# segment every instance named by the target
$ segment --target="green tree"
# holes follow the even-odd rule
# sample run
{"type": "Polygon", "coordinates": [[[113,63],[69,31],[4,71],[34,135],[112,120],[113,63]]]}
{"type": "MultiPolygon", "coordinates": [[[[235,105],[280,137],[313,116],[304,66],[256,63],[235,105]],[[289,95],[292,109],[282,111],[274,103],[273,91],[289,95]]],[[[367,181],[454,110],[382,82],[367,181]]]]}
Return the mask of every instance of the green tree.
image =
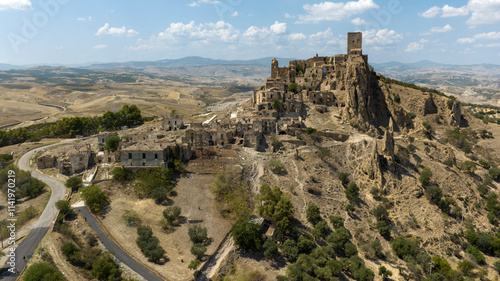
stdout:
{"type": "Polygon", "coordinates": [[[345,194],[348,199],[352,201],[356,201],[358,200],[359,192],[359,188],[356,183],[352,182],[350,183],[349,183],[345,191],[345,194]]]}
{"type": "Polygon", "coordinates": [[[311,203],[307,206],[306,213],[306,217],[308,221],[314,225],[315,225],[322,220],[321,219],[320,211],[319,207],[312,203],[311,203]]]}
{"type": "Polygon", "coordinates": [[[422,124],[424,128],[424,132],[429,139],[431,138],[434,133],[435,133],[433,128],[432,127],[429,122],[424,121],[422,124]]]}
{"type": "Polygon", "coordinates": [[[118,265],[114,262],[112,257],[108,254],[106,254],[94,261],[92,265],[92,273],[93,277],[99,280],[121,280],[121,271],[118,265]]]}
{"type": "Polygon", "coordinates": [[[297,87],[298,87],[297,83],[292,83],[287,87],[289,88],[287,88],[289,92],[293,92],[296,93],[297,91],[297,87]]]}
{"type": "Polygon", "coordinates": [[[380,234],[385,237],[389,237],[391,229],[390,228],[385,221],[378,221],[376,225],[376,227],[380,234]]]}
{"type": "Polygon", "coordinates": [[[329,218],[330,222],[333,226],[336,229],[342,227],[344,227],[344,218],[340,216],[332,215],[330,215],[329,218]]]}
{"type": "Polygon", "coordinates": [[[137,181],[135,185],[135,191],[141,196],[149,197],[153,195],[153,191],[156,190],[157,196],[163,196],[164,192],[161,191],[165,190],[167,194],[173,189],[172,178],[173,174],[172,170],[167,168],[162,167],[158,167],[153,169],[147,169],[141,170],[136,173],[137,181]]]}
{"type": "Polygon", "coordinates": [[[281,100],[277,99],[274,99],[272,103],[272,105],[273,109],[277,111],[277,112],[281,112],[283,108],[283,104],[281,100]]]}
{"type": "Polygon", "coordinates": [[[113,177],[114,180],[121,181],[129,181],[133,179],[134,177],[133,173],[131,170],[123,168],[124,167],[115,167],[110,173],[113,177]]]}
{"type": "Polygon", "coordinates": [[[81,189],[81,193],[82,197],[86,204],[94,213],[98,213],[103,210],[104,207],[107,202],[108,195],[104,194],[100,188],[96,185],[91,185],[81,189]]]}
{"type": "Polygon", "coordinates": [[[63,275],[58,269],[51,265],[47,263],[43,262],[38,262],[28,267],[25,273],[24,278],[25,281],[44,281],[48,280],[53,281],[61,281],[66,280],[63,275]]]}
{"type": "Polygon", "coordinates": [[[358,252],[357,248],[354,244],[350,242],[346,242],[344,246],[344,252],[347,257],[350,257],[358,254],[358,252]]]}
{"type": "Polygon", "coordinates": [[[282,174],[286,171],[284,164],[278,159],[274,159],[269,162],[269,167],[270,167],[272,172],[277,175],[282,174]]]}
{"type": "Polygon", "coordinates": [[[72,177],[68,179],[65,184],[66,187],[71,189],[72,191],[76,191],[81,187],[82,183],[82,178],[80,177],[72,177]]]}
{"type": "Polygon", "coordinates": [[[278,230],[283,233],[291,233],[293,229],[293,224],[292,226],[293,218],[293,207],[291,202],[289,198],[282,197],[277,203],[272,217],[276,224],[278,230]]]}
{"type": "Polygon", "coordinates": [[[191,251],[190,249],[191,254],[195,255],[197,259],[199,259],[204,255],[207,250],[207,248],[202,244],[201,244],[197,243],[199,244],[195,244],[191,247],[191,251]]]}
{"type": "Polygon", "coordinates": [[[494,262],[493,265],[494,269],[500,274],[500,260],[498,260],[494,262]]]}
{"type": "Polygon", "coordinates": [[[68,201],[64,200],[60,200],[55,203],[56,208],[61,212],[59,213],[63,215],[63,216],[67,216],[72,210],[71,205],[68,201]]]}
{"type": "Polygon", "coordinates": [[[451,272],[452,270],[450,265],[447,260],[443,258],[438,256],[434,256],[431,260],[433,265],[432,268],[433,272],[437,272],[443,274],[444,276],[448,276],[451,272]]]}
{"type": "Polygon", "coordinates": [[[138,237],[136,243],[143,253],[148,259],[150,261],[157,263],[162,259],[165,253],[164,249],[159,245],[159,241],[157,237],[153,236],[152,227],[139,225],[137,228],[138,237]]]}
{"type": "Polygon", "coordinates": [[[458,264],[457,268],[461,271],[464,275],[469,276],[471,275],[472,271],[475,267],[474,263],[468,260],[462,260],[464,261],[459,261],[458,264]]]}
{"type": "Polygon", "coordinates": [[[415,242],[414,240],[405,238],[403,237],[398,237],[394,239],[390,242],[390,243],[394,251],[398,257],[402,258],[409,255],[410,256],[415,257],[420,251],[419,247],[418,246],[415,242]]]}
{"type": "Polygon", "coordinates": [[[246,218],[242,218],[236,222],[232,229],[232,233],[235,243],[244,249],[249,250],[253,250],[260,249],[263,243],[262,233],[258,224],[252,220],[246,218]]]}
{"type": "Polygon", "coordinates": [[[385,267],[386,266],[382,266],[378,268],[380,269],[379,270],[378,275],[382,276],[383,281],[384,280],[388,279],[388,277],[392,276],[392,272],[385,267]]]}
{"type": "Polygon", "coordinates": [[[105,145],[104,149],[110,152],[115,152],[117,149],[118,151],[119,144],[121,141],[120,137],[116,136],[109,136],[105,141],[105,145]]]}
{"type": "Polygon", "coordinates": [[[471,161],[468,160],[458,164],[458,168],[470,174],[474,174],[475,170],[476,172],[477,167],[475,163],[471,161]]]}
{"type": "Polygon", "coordinates": [[[196,225],[194,226],[189,228],[188,230],[188,234],[190,238],[191,241],[196,244],[198,243],[202,243],[208,238],[207,235],[207,228],[196,225]]]}
{"type": "Polygon", "coordinates": [[[163,215],[164,217],[170,225],[174,224],[179,219],[181,212],[181,208],[177,206],[174,207],[170,206],[163,211],[163,215]]]}
{"type": "Polygon", "coordinates": [[[326,239],[328,243],[329,243],[333,246],[335,250],[339,252],[343,251],[345,243],[349,240],[350,236],[349,232],[348,232],[345,228],[341,227],[337,229],[332,233],[333,234],[328,235],[326,239]]]}
{"type": "Polygon", "coordinates": [[[188,266],[189,269],[193,269],[193,270],[197,268],[200,265],[201,261],[197,259],[193,260],[192,260],[188,266]]]}
{"type": "Polygon", "coordinates": [[[420,175],[419,180],[423,186],[427,186],[430,182],[430,180],[432,176],[432,172],[430,168],[426,167],[422,170],[422,171],[420,175]]]}
{"type": "Polygon", "coordinates": [[[471,246],[466,248],[466,253],[467,253],[473,257],[477,262],[479,264],[483,264],[483,266],[486,262],[486,260],[483,253],[476,247],[475,246],[471,246]]]}
{"type": "Polygon", "coordinates": [[[488,174],[493,180],[498,181],[500,180],[500,168],[498,167],[491,167],[488,172],[488,174]]]}
{"type": "Polygon", "coordinates": [[[73,255],[76,253],[82,252],[81,251],[74,243],[70,242],[69,242],[61,246],[61,251],[66,258],[68,259],[73,255]]]}
{"type": "Polygon", "coordinates": [[[263,245],[264,252],[264,256],[268,259],[270,260],[273,259],[279,255],[278,246],[276,240],[275,240],[271,238],[270,239],[266,239],[266,240],[263,245]]]}
{"type": "Polygon", "coordinates": [[[374,210],[374,214],[377,220],[380,221],[384,220],[388,220],[388,213],[386,207],[383,205],[378,205],[374,210]]]}
{"type": "Polygon", "coordinates": [[[434,203],[434,204],[438,204],[441,199],[443,195],[441,188],[437,186],[430,186],[426,188],[425,193],[428,199],[434,203]]]}
{"type": "Polygon", "coordinates": [[[291,262],[294,262],[298,257],[299,249],[298,249],[296,241],[295,241],[291,239],[287,239],[281,246],[281,250],[282,252],[284,257],[291,262]]]}

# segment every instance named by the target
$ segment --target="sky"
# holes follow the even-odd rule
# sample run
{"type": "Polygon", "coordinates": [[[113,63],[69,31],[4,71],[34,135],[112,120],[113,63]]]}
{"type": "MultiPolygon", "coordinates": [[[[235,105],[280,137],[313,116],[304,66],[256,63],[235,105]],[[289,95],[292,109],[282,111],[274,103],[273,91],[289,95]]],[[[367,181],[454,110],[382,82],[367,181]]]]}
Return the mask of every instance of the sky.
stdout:
{"type": "Polygon", "coordinates": [[[500,0],[337,0],[321,2],[317,0],[185,0],[0,0],[0,63],[20,65],[45,64],[74,65],[101,62],[116,62],[173,59],[189,56],[198,56],[215,59],[253,59],[265,57],[281,57],[306,59],[315,55],[329,56],[346,52],[346,33],[358,31],[363,32],[363,53],[369,55],[369,61],[377,63],[395,61],[410,63],[425,60],[453,64],[500,63],[500,0]]]}

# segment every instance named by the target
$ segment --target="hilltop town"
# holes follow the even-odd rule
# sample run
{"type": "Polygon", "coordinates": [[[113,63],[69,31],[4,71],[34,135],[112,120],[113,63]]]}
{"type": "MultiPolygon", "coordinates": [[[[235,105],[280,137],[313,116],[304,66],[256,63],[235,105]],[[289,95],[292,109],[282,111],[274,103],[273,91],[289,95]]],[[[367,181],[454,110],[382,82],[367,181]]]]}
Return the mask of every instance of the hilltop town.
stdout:
{"type": "MultiPolygon", "coordinates": [[[[95,215],[107,233],[125,252],[161,278],[167,280],[352,280],[428,280],[460,280],[471,279],[494,280],[498,277],[500,242],[498,234],[500,162],[500,129],[493,119],[495,112],[467,112],[459,101],[438,91],[390,79],[376,73],[363,52],[362,33],[347,33],[347,53],[328,56],[315,56],[306,60],[291,60],[288,66],[280,66],[277,59],[270,60],[270,74],[262,87],[252,91],[251,98],[228,109],[191,116],[173,111],[159,113],[157,118],[140,126],[130,126],[89,136],[79,135],[69,143],[39,149],[34,155],[33,165],[37,170],[64,181],[76,177],[82,180],[82,188],[97,186],[105,195],[105,205],[95,215]],[[149,226],[164,254],[153,262],[139,246],[139,226],[149,226]],[[144,186],[145,175],[168,178],[168,196],[162,199],[137,191],[144,186]],[[195,243],[190,232],[196,227],[205,228],[205,238],[195,243]],[[168,213],[179,207],[177,217],[166,223],[168,213]],[[113,171],[126,171],[126,176],[118,178],[113,171]]],[[[54,264],[72,280],[91,280],[81,264],[60,254],[60,248],[68,243],[78,245],[83,256],[94,251],[77,237],[90,241],[94,232],[82,215],[75,214],[74,218],[60,221],[44,240],[54,264]]],[[[82,208],[83,193],[69,191],[67,200],[76,208],[82,208]]],[[[121,265],[124,276],[141,279],[138,275],[121,265]]]]}

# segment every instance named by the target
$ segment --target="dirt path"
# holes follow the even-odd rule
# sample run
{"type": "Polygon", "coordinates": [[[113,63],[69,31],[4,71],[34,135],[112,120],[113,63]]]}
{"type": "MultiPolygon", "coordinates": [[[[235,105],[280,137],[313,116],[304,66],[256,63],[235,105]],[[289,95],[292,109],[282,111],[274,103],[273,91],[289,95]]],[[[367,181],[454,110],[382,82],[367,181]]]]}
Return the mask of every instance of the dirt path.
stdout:
{"type": "Polygon", "coordinates": [[[53,242],[49,242],[45,244],[45,250],[47,250],[50,254],[53,259],[54,263],[58,266],[59,270],[63,273],[66,279],[70,281],[76,281],[81,280],[81,278],[77,272],[67,264],[66,259],[62,256],[60,251],[59,250],[53,242]]]}
{"type": "Polygon", "coordinates": [[[204,273],[206,273],[207,278],[211,278],[216,275],[223,261],[227,256],[234,248],[234,241],[231,235],[228,235],[224,241],[218,252],[215,255],[203,272],[204,273]]]}

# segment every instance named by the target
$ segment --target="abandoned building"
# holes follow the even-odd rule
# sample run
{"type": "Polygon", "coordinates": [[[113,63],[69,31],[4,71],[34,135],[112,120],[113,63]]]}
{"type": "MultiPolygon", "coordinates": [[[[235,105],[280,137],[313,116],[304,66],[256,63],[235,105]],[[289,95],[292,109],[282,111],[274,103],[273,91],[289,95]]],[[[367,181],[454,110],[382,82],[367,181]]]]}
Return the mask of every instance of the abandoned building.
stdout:
{"type": "Polygon", "coordinates": [[[164,122],[164,124],[163,126],[165,130],[170,131],[175,131],[180,130],[184,128],[184,124],[183,117],[179,115],[174,115],[176,116],[167,117],[164,122]]]}
{"type": "Polygon", "coordinates": [[[190,160],[192,156],[191,148],[187,145],[179,145],[175,143],[161,143],[148,141],[146,142],[137,143],[121,149],[121,163],[124,167],[131,168],[154,167],[162,166],[163,167],[167,167],[168,163],[172,162],[176,159],[182,161],[190,160]]]}

